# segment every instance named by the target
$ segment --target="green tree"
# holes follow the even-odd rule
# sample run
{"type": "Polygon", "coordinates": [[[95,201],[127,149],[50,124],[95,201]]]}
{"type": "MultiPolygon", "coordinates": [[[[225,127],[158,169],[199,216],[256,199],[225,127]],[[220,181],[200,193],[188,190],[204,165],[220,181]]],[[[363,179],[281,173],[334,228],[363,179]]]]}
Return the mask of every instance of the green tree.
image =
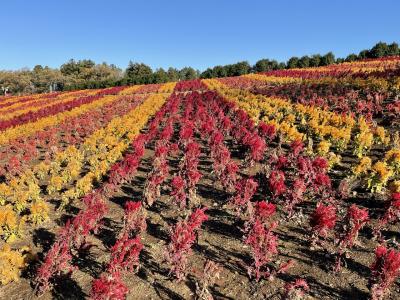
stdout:
{"type": "Polygon", "coordinates": [[[167,72],[162,68],[158,68],[160,69],[156,69],[156,70],[153,74],[153,83],[164,83],[169,81],[169,78],[167,72]]]}
{"type": "Polygon", "coordinates": [[[254,72],[258,72],[257,73],[261,72],[265,72],[278,69],[279,67],[279,65],[277,61],[276,60],[262,59],[258,61],[257,61],[253,67],[254,72]]]}
{"type": "Polygon", "coordinates": [[[281,61],[278,65],[277,69],[282,70],[280,69],[285,69],[286,67],[286,63],[282,62],[281,61]]]}
{"type": "Polygon", "coordinates": [[[212,77],[227,77],[228,71],[227,73],[228,69],[223,66],[216,66],[213,68],[213,72],[214,76],[212,77]]]}
{"type": "Polygon", "coordinates": [[[197,71],[191,67],[183,67],[179,72],[179,79],[182,80],[192,80],[198,78],[198,71],[197,71]]]}
{"type": "Polygon", "coordinates": [[[358,54],[359,59],[364,59],[369,58],[369,50],[364,50],[360,51],[359,56],[358,54]]]}
{"type": "Polygon", "coordinates": [[[309,66],[312,67],[318,67],[320,64],[321,59],[321,55],[317,54],[313,55],[312,55],[309,60],[309,66]]]}
{"type": "Polygon", "coordinates": [[[168,67],[167,73],[168,79],[169,81],[173,81],[174,82],[179,80],[179,71],[175,68],[170,67],[169,69],[168,67]]]}
{"type": "Polygon", "coordinates": [[[242,61],[237,63],[229,65],[228,64],[228,68],[227,72],[228,76],[239,76],[244,75],[250,73],[251,67],[247,61],[242,61]]]}
{"type": "Polygon", "coordinates": [[[70,59],[68,62],[61,65],[60,69],[61,73],[65,76],[75,75],[79,75],[80,71],[80,68],[78,64],[74,59],[70,59]]]}
{"type": "Polygon", "coordinates": [[[388,45],[388,48],[387,55],[393,56],[394,55],[400,55],[400,51],[399,46],[397,43],[393,42],[392,44],[388,45]]]}
{"type": "Polygon", "coordinates": [[[147,65],[143,63],[133,63],[131,60],[126,70],[125,71],[125,75],[128,79],[130,83],[137,84],[142,84],[151,83],[153,78],[152,79],[153,72],[150,66],[147,65]]]}
{"type": "Polygon", "coordinates": [[[378,58],[386,56],[389,51],[388,46],[387,44],[383,42],[379,42],[374,47],[373,46],[369,52],[369,57],[372,58],[378,58]]]}
{"type": "Polygon", "coordinates": [[[207,78],[212,78],[217,77],[214,74],[213,69],[209,68],[208,68],[200,74],[200,78],[209,79],[207,78]]]}
{"type": "Polygon", "coordinates": [[[303,56],[299,59],[298,63],[298,67],[302,68],[306,68],[309,67],[310,62],[310,58],[307,56],[303,56]]]}
{"type": "Polygon", "coordinates": [[[291,57],[287,62],[286,67],[289,69],[296,68],[298,67],[298,63],[299,59],[298,57],[291,57]]]}
{"type": "Polygon", "coordinates": [[[352,53],[348,55],[345,60],[347,62],[352,62],[357,60],[358,58],[358,56],[356,54],[352,53]]]}
{"type": "Polygon", "coordinates": [[[330,65],[335,63],[335,57],[333,53],[332,52],[328,52],[328,53],[321,57],[320,67],[321,66],[325,66],[330,65]]]}

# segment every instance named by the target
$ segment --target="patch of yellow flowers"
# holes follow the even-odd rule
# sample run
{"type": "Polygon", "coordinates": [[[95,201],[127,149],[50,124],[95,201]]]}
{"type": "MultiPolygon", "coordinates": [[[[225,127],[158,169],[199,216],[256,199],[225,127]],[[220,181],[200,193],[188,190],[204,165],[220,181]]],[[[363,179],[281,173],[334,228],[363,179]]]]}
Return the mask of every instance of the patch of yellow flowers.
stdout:
{"type": "Polygon", "coordinates": [[[371,190],[373,192],[381,192],[383,187],[387,184],[388,180],[393,176],[393,172],[389,166],[384,162],[378,161],[372,167],[371,172],[372,170],[372,175],[368,180],[368,186],[371,190]]]}
{"type": "Polygon", "coordinates": [[[26,217],[19,218],[16,212],[13,210],[11,205],[9,205],[0,207],[0,235],[4,240],[8,242],[12,242],[16,239],[22,236],[24,228],[26,221],[26,217]]]}
{"type": "Polygon", "coordinates": [[[0,250],[0,284],[5,285],[13,281],[19,281],[21,270],[27,265],[27,261],[29,258],[28,251],[29,253],[29,247],[24,247],[18,250],[12,250],[9,244],[4,244],[0,250]]]}

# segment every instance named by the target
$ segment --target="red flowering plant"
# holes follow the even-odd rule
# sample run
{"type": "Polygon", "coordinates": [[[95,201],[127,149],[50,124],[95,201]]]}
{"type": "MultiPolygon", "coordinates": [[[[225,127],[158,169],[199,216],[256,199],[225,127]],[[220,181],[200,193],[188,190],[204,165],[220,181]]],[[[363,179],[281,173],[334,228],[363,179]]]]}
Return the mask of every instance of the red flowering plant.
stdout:
{"type": "Polygon", "coordinates": [[[135,202],[133,201],[127,201],[125,204],[123,223],[123,229],[121,232],[120,236],[126,236],[124,235],[132,236],[139,235],[143,233],[147,228],[146,219],[146,211],[143,207],[140,201],[135,202]]]}
{"type": "Polygon", "coordinates": [[[249,246],[251,250],[251,255],[253,259],[253,263],[248,269],[248,273],[250,277],[255,277],[257,281],[262,277],[268,278],[272,275],[272,271],[268,264],[272,261],[274,256],[278,253],[278,239],[273,230],[277,228],[277,223],[273,222],[270,227],[266,228],[260,220],[256,220],[252,225],[250,229],[245,238],[245,244],[249,246]]]}
{"type": "Polygon", "coordinates": [[[347,212],[341,232],[336,242],[338,246],[337,258],[336,259],[335,271],[338,272],[341,270],[342,257],[347,255],[347,251],[352,248],[355,243],[357,243],[357,240],[359,232],[362,228],[369,220],[368,209],[364,209],[360,208],[353,204],[348,208],[347,212]]]}
{"type": "Polygon", "coordinates": [[[265,151],[266,151],[266,145],[265,140],[260,137],[257,133],[250,133],[248,130],[247,132],[243,139],[243,143],[249,148],[249,152],[247,154],[245,161],[249,166],[252,166],[257,162],[261,161],[263,159],[265,151]]]}
{"type": "Polygon", "coordinates": [[[295,211],[295,207],[299,204],[304,201],[304,195],[307,191],[307,187],[303,179],[301,178],[296,178],[292,184],[291,188],[287,191],[287,195],[285,198],[284,208],[285,210],[288,214],[288,218],[289,218],[293,217],[295,211]]]}
{"type": "Polygon", "coordinates": [[[185,183],[184,179],[180,176],[176,176],[172,179],[171,183],[172,191],[171,190],[171,195],[173,198],[173,203],[177,205],[182,209],[185,208],[186,204],[187,195],[185,189],[185,183]]]}
{"type": "Polygon", "coordinates": [[[320,202],[317,205],[315,210],[310,217],[311,235],[311,246],[315,246],[319,241],[319,237],[327,238],[329,230],[333,229],[336,223],[337,218],[336,213],[336,207],[332,205],[325,205],[320,202]]]}
{"type": "Polygon", "coordinates": [[[220,182],[221,182],[223,187],[228,191],[233,191],[236,183],[237,181],[238,176],[237,174],[239,170],[239,165],[238,167],[237,163],[232,160],[231,160],[225,164],[225,168],[223,173],[221,174],[220,178],[220,182]]]}
{"type": "Polygon", "coordinates": [[[266,201],[259,201],[252,205],[250,210],[249,211],[249,215],[250,215],[248,220],[245,224],[245,232],[248,232],[253,224],[257,221],[258,221],[265,226],[269,226],[272,221],[272,217],[275,215],[276,211],[276,205],[272,203],[270,203],[266,201]]]}
{"type": "Polygon", "coordinates": [[[289,162],[287,157],[283,155],[279,155],[276,160],[275,165],[276,169],[281,170],[285,170],[288,166],[288,164],[289,162]]]}
{"type": "Polygon", "coordinates": [[[182,125],[179,134],[179,144],[184,148],[186,147],[188,143],[190,143],[194,134],[194,126],[192,122],[186,120],[185,122],[182,122],[182,125]]]}
{"type": "Polygon", "coordinates": [[[385,246],[381,245],[376,248],[375,253],[375,259],[374,263],[370,266],[371,272],[370,284],[371,288],[371,299],[376,300],[381,300],[386,299],[386,296],[390,293],[389,289],[392,284],[397,278],[400,274],[400,253],[392,249],[387,249],[385,246]]]}
{"type": "Polygon", "coordinates": [[[323,173],[327,171],[329,164],[328,166],[328,161],[324,158],[320,157],[316,157],[312,162],[312,164],[314,168],[317,172],[321,172],[323,173]]]}
{"type": "Polygon", "coordinates": [[[208,118],[203,121],[205,122],[202,122],[200,130],[200,134],[202,139],[208,139],[211,135],[212,133],[215,129],[215,120],[210,117],[208,117],[208,118]]]}
{"type": "Polygon", "coordinates": [[[55,276],[58,276],[65,273],[72,273],[75,269],[75,267],[71,265],[72,256],[71,253],[71,245],[72,227],[70,221],[67,222],[60,232],[56,241],[46,255],[45,259],[42,265],[38,268],[34,282],[35,282],[36,286],[36,290],[39,295],[41,295],[51,288],[51,284],[50,280],[55,276]]]}
{"type": "Polygon", "coordinates": [[[196,204],[198,200],[196,192],[196,185],[199,181],[203,175],[198,171],[199,157],[201,152],[199,143],[191,142],[186,147],[183,159],[180,165],[181,173],[185,181],[185,186],[187,190],[188,199],[190,200],[190,204],[196,204]]]}
{"type": "Polygon", "coordinates": [[[140,157],[144,156],[146,135],[142,134],[141,134],[133,140],[132,145],[133,152],[136,156],[140,157]]]}
{"type": "Polygon", "coordinates": [[[128,168],[124,166],[123,162],[118,162],[111,167],[108,182],[109,182],[116,186],[119,186],[126,182],[128,178],[128,168]]]}
{"type": "Polygon", "coordinates": [[[208,144],[210,145],[211,153],[211,157],[214,158],[214,156],[218,154],[219,151],[221,146],[223,145],[224,139],[224,135],[219,131],[214,131],[214,132],[210,137],[208,144]]]}
{"type": "MultiPolygon", "coordinates": [[[[232,129],[231,133],[234,139],[240,142],[242,142],[243,138],[249,134],[249,131],[241,124],[235,124],[235,125],[232,129]]],[[[236,121],[237,123],[239,122],[237,121],[236,121]]]]}
{"type": "Polygon", "coordinates": [[[312,161],[309,157],[299,156],[297,159],[297,164],[296,168],[299,175],[305,182],[308,185],[312,183],[314,176],[314,169],[312,165],[312,161]]]}
{"type": "Polygon", "coordinates": [[[119,235],[119,238],[111,249],[111,255],[105,271],[101,274],[100,278],[94,280],[92,284],[92,291],[90,296],[94,299],[124,299],[128,291],[124,284],[121,280],[120,275],[120,271],[137,272],[140,265],[139,260],[139,256],[143,248],[143,245],[139,234],[143,232],[146,228],[145,214],[142,207],[141,202],[126,201],[123,222],[123,227],[119,235]],[[131,238],[131,236],[136,236],[135,238],[131,238]]]}
{"type": "Polygon", "coordinates": [[[213,158],[213,172],[219,181],[222,185],[224,187],[229,191],[233,190],[236,183],[237,177],[237,173],[239,169],[238,165],[231,159],[231,155],[229,150],[226,146],[222,144],[218,147],[212,144],[211,145],[211,155],[213,158]]]}
{"type": "Polygon", "coordinates": [[[161,143],[156,146],[154,159],[152,164],[154,169],[149,173],[148,178],[145,184],[144,191],[144,195],[146,202],[148,206],[152,206],[152,205],[156,199],[160,198],[161,194],[161,186],[167,177],[169,173],[169,169],[167,161],[168,150],[169,148],[161,143]]]}
{"type": "Polygon", "coordinates": [[[195,142],[191,142],[186,145],[184,156],[183,160],[180,166],[182,171],[182,169],[196,169],[198,169],[197,168],[199,161],[199,157],[201,153],[201,149],[199,144],[195,142]]]}
{"type": "Polygon", "coordinates": [[[257,190],[258,184],[254,179],[250,178],[244,178],[238,182],[235,187],[235,193],[229,200],[230,205],[234,207],[236,214],[239,217],[241,213],[246,212],[248,215],[252,209],[251,199],[257,190]]]}
{"type": "Polygon", "coordinates": [[[198,203],[196,186],[197,184],[200,180],[202,176],[202,175],[198,170],[194,169],[189,169],[185,171],[187,182],[186,180],[186,185],[188,192],[188,197],[190,200],[190,204],[196,204],[198,203]]]}
{"type": "Polygon", "coordinates": [[[286,190],[285,179],[285,173],[281,171],[277,170],[273,170],[275,171],[272,171],[269,177],[268,182],[269,189],[274,199],[281,195],[283,195],[286,190]]]}
{"type": "Polygon", "coordinates": [[[377,225],[374,229],[374,233],[375,237],[382,238],[382,236],[381,232],[388,224],[393,223],[399,220],[400,218],[400,193],[398,192],[394,192],[396,193],[392,193],[388,206],[384,214],[379,220],[377,225]]]}
{"type": "Polygon", "coordinates": [[[125,300],[127,295],[129,291],[128,289],[121,279],[121,274],[117,271],[112,273],[103,273],[100,278],[94,280],[92,284],[90,295],[90,300],[125,300]]]}
{"type": "Polygon", "coordinates": [[[176,143],[171,143],[169,149],[170,156],[171,155],[176,155],[178,154],[180,149],[179,150],[179,145],[176,143]]]}
{"type": "Polygon", "coordinates": [[[103,218],[107,211],[107,207],[102,196],[96,191],[95,191],[85,196],[83,200],[86,206],[85,210],[81,210],[72,220],[67,222],[50,250],[47,254],[44,262],[38,270],[35,281],[38,289],[39,294],[44,293],[50,286],[50,281],[52,277],[62,274],[66,271],[70,273],[75,269],[70,264],[72,257],[71,251],[73,248],[80,250],[86,246],[86,238],[91,232],[95,232],[99,227],[101,219],[103,218]]]}
{"type": "Polygon", "coordinates": [[[223,117],[221,124],[223,126],[221,126],[224,133],[225,134],[227,135],[230,134],[233,124],[232,126],[232,122],[228,116],[224,116],[226,117],[223,117]]]}
{"type": "Polygon", "coordinates": [[[305,293],[309,291],[309,286],[306,281],[306,280],[298,278],[294,281],[286,284],[285,287],[285,292],[283,298],[283,299],[288,300],[299,300],[304,299],[305,293]]]}
{"type": "Polygon", "coordinates": [[[92,232],[97,232],[98,229],[101,223],[100,222],[108,211],[108,208],[101,194],[95,191],[82,198],[86,206],[86,209],[79,212],[74,218],[72,222],[73,231],[73,245],[76,249],[80,249],[84,246],[86,246],[86,237],[92,232]]]}
{"type": "Polygon", "coordinates": [[[258,125],[258,130],[259,134],[262,138],[266,139],[270,142],[271,141],[275,138],[276,134],[276,129],[274,125],[270,124],[266,124],[265,122],[261,121],[258,125]]]}
{"type": "Polygon", "coordinates": [[[322,192],[330,189],[331,187],[331,182],[330,178],[327,174],[321,173],[317,173],[315,177],[314,184],[313,186],[316,192],[322,192]]]}
{"type": "Polygon", "coordinates": [[[165,251],[165,257],[171,268],[170,270],[170,274],[174,274],[178,281],[182,280],[186,277],[188,260],[191,253],[191,248],[196,240],[196,234],[203,222],[209,219],[205,213],[206,207],[201,209],[196,209],[190,216],[183,220],[181,220],[174,226],[169,229],[170,233],[170,241],[165,251]]]}
{"type": "Polygon", "coordinates": [[[122,238],[118,239],[114,246],[111,249],[111,257],[107,269],[107,273],[112,273],[123,270],[130,272],[137,272],[139,265],[139,256],[143,246],[141,239],[139,235],[134,238],[130,238],[126,233],[122,238]]]}
{"type": "Polygon", "coordinates": [[[21,162],[21,160],[17,155],[13,155],[5,166],[5,169],[7,176],[13,175],[11,176],[18,176],[21,172],[23,166],[21,162]]]}
{"type": "Polygon", "coordinates": [[[300,140],[294,140],[290,145],[291,152],[290,152],[289,156],[293,156],[291,157],[295,159],[303,152],[304,148],[304,143],[300,140]]]}
{"type": "Polygon", "coordinates": [[[160,133],[159,138],[160,143],[163,145],[168,145],[171,139],[174,132],[173,125],[173,121],[171,120],[169,120],[167,124],[164,128],[160,133]]]}

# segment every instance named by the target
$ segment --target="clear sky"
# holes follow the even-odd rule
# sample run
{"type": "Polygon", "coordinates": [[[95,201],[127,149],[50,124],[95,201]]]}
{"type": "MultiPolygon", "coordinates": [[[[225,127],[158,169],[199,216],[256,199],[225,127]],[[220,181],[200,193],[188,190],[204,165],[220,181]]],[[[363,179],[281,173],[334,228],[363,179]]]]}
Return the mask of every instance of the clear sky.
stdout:
{"type": "Polygon", "coordinates": [[[204,0],[200,1],[148,0],[137,1],[119,0],[108,1],[102,0],[10,0],[1,1],[0,14],[0,69],[18,69],[39,64],[57,67],[71,58],[78,59],[89,58],[99,63],[104,61],[125,68],[130,60],[146,63],[152,67],[179,67],[190,66],[203,70],[209,66],[232,63],[243,60],[253,63],[262,58],[272,58],[286,61],[289,57],[317,53],[325,53],[331,50],[339,57],[370,47],[378,41],[400,42],[400,0],[344,0],[266,1],[204,0]]]}

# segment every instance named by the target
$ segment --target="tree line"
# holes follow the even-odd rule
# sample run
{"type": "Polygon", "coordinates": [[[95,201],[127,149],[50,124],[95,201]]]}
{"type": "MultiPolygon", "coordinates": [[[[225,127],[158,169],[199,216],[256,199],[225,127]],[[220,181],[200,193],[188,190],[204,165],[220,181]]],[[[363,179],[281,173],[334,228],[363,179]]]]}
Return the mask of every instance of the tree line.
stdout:
{"type": "Polygon", "coordinates": [[[390,44],[379,42],[370,49],[363,50],[356,54],[352,53],[345,58],[338,58],[331,52],[324,54],[307,55],[300,57],[291,57],[285,62],[268,59],[262,59],[251,65],[246,61],[209,68],[202,72],[191,67],[186,67],[179,69],[170,67],[166,70],[159,68],[155,70],[143,63],[129,62],[128,67],[124,70],[112,64],[103,63],[99,64],[87,59],[76,61],[72,59],[57,68],[44,67],[40,65],[35,66],[32,70],[27,68],[15,71],[0,71],[0,88],[12,94],[23,94],[40,93],[52,91],[63,91],[81,89],[101,88],[124,85],[139,84],[164,83],[171,81],[187,80],[199,78],[210,78],[236,76],[252,73],[283,69],[315,67],[324,66],[337,63],[356,61],[361,59],[400,55],[400,49],[398,44],[394,42],[390,44]]]}

